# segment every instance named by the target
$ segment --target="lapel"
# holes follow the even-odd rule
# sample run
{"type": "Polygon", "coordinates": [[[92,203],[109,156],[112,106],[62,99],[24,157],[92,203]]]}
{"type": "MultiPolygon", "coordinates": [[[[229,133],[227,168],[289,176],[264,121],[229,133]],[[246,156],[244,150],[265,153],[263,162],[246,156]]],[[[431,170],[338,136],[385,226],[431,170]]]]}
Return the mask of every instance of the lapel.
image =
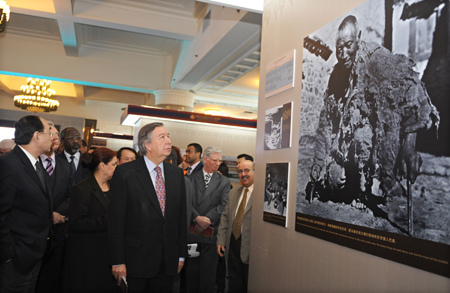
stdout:
{"type": "Polygon", "coordinates": [[[105,211],[106,212],[108,211],[109,205],[109,201],[101,189],[94,175],[92,173],[89,178],[90,185],[94,194],[94,196],[101,204],[105,211]]]}
{"type": "MultiPolygon", "coordinates": [[[[161,217],[163,217],[162,211],[161,209],[151,177],[146,165],[143,157],[142,157],[137,160],[136,161],[137,169],[136,167],[138,181],[140,182],[146,195],[149,199],[151,203],[158,212],[161,217]]],[[[166,176],[166,168],[164,168],[165,175],[166,176]]],[[[166,190],[166,196],[167,194],[167,188],[166,190]]]]}
{"type": "Polygon", "coordinates": [[[204,180],[203,171],[199,171],[191,175],[193,177],[194,189],[195,190],[196,190],[195,194],[196,194],[195,198],[197,199],[197,204],[198,204],[206,198],[206,194],[207,190],[206,191],[204,180]]]}
{"type": "MultiPolygon", "coordinates": [[[[27,173],[36,183],[44,194],[48,196],[46,191],[45,191],[44,187],[41,182],[34,167],[26,155],[22,150],[22,149],[18,146],[14,148],[14,151],[18,156],[24,165],[25,170],[27,173]]],[[[47,191],[49,187],[46,183],[47,191]]],[[[40,160],[39,157],[38,160],[40,160]]]]}

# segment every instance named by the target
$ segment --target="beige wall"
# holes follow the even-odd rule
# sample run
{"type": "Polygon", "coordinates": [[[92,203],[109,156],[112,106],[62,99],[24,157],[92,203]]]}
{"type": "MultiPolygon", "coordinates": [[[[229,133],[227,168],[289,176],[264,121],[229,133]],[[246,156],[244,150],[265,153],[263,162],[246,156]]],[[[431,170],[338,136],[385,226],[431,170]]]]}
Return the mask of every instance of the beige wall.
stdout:
{"type": "Polygon", "coordinates": [[[249,285],[249,292],[450,292],[450,279],[344,247],[296,232],[295,227],[297,176],[298,143],[299,137],[301,88],[302,80],[303,38],[365,1],[359,0],[322,0],[318,1],[304,0],[265,0],[263,19],[262,38],[261,73],[258,116],[258,125],[264,125],[265,110],[293,101],[293,116],[292,147],[288,149],[269,151],[263,151],[264,127],[258,127],[256,142],[256,162],[255,195],[253,199],[253,214],[249,285]],[[265,165],[269,162],[290,162],[288,210],[287,229],[263,221],[263,203],[265,165]],[[265,76],[264,70],[266,65],[292,49],[296,49],[296,65],[295,88],[288,90],[268,99],[264,98],[265,76]]]}

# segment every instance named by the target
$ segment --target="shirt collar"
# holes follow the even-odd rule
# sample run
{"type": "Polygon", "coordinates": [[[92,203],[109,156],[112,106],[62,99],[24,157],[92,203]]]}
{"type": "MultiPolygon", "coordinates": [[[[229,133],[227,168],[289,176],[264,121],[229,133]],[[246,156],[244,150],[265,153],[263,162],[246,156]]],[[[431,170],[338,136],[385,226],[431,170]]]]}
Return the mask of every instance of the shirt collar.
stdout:
{"type": "MultiPolygon", "coordinates": [[[[149,172],[152,172],[156,166],[156,164],[155,164],[149,159],[148,158],[148,157],[144,155],[144,160],[147,168],[149,172]]],[[[162,174],[164,174],[164,169],[163,162],[162,162],[158,165],[161,169],[162,174]]]]}
{"type": "Polygon", "coordinates": [[[38,160],[25,149],[20,145],[18,145],[22,150],[28,158],[30,161],[34,169],[35,167],[36,169],[35,165],[37,161],[38,160]]]}

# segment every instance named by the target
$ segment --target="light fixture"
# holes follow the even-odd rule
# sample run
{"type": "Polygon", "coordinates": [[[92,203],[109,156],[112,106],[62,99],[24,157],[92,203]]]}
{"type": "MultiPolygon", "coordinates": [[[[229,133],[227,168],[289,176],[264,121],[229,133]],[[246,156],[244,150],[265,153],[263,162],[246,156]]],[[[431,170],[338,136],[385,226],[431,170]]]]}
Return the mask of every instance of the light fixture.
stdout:
{"type": "Polygon", "coordinates": [[[5,1],[1,0],[0,1],[0,32],[2,32],[5,30],[7,22],[9,21],[10,13],[10,8],[6,3],[5,1]]]}
{"type": "Polygon", "coordinates": [[[205,114],[210,115],[220,115],[221,111],[216,109],[206,109],[204,112],[205,114]]]}
{"type": "Polygon", "coordinates": [[[33,78],[27,78],[27,85],[21,86],[21,94],[14,97],[14,102],[15,106],[29,111],[36,112],[45,112],[56,111],[59,105],[60,105],[59,101],[51,98],[56,92],[50,88],[51,81],[43,79],[33,78]]]}

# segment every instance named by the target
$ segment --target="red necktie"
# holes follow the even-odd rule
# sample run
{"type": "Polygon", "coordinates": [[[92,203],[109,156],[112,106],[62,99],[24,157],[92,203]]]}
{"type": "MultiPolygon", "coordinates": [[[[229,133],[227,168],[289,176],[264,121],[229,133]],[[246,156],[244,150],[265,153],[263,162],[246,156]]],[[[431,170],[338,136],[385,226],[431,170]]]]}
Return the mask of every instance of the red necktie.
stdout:
{"type": "Polygon", "coordinates": [[[165,203],[166,197],[165,186],[165,182],[162,175],[161,168],[158,166],[157,166],[153,169],[157,172],[156,181],[156,185],[155,189],[157,194],[158,199],[162,212],[163,216],[165,213],[165,203]]]}

